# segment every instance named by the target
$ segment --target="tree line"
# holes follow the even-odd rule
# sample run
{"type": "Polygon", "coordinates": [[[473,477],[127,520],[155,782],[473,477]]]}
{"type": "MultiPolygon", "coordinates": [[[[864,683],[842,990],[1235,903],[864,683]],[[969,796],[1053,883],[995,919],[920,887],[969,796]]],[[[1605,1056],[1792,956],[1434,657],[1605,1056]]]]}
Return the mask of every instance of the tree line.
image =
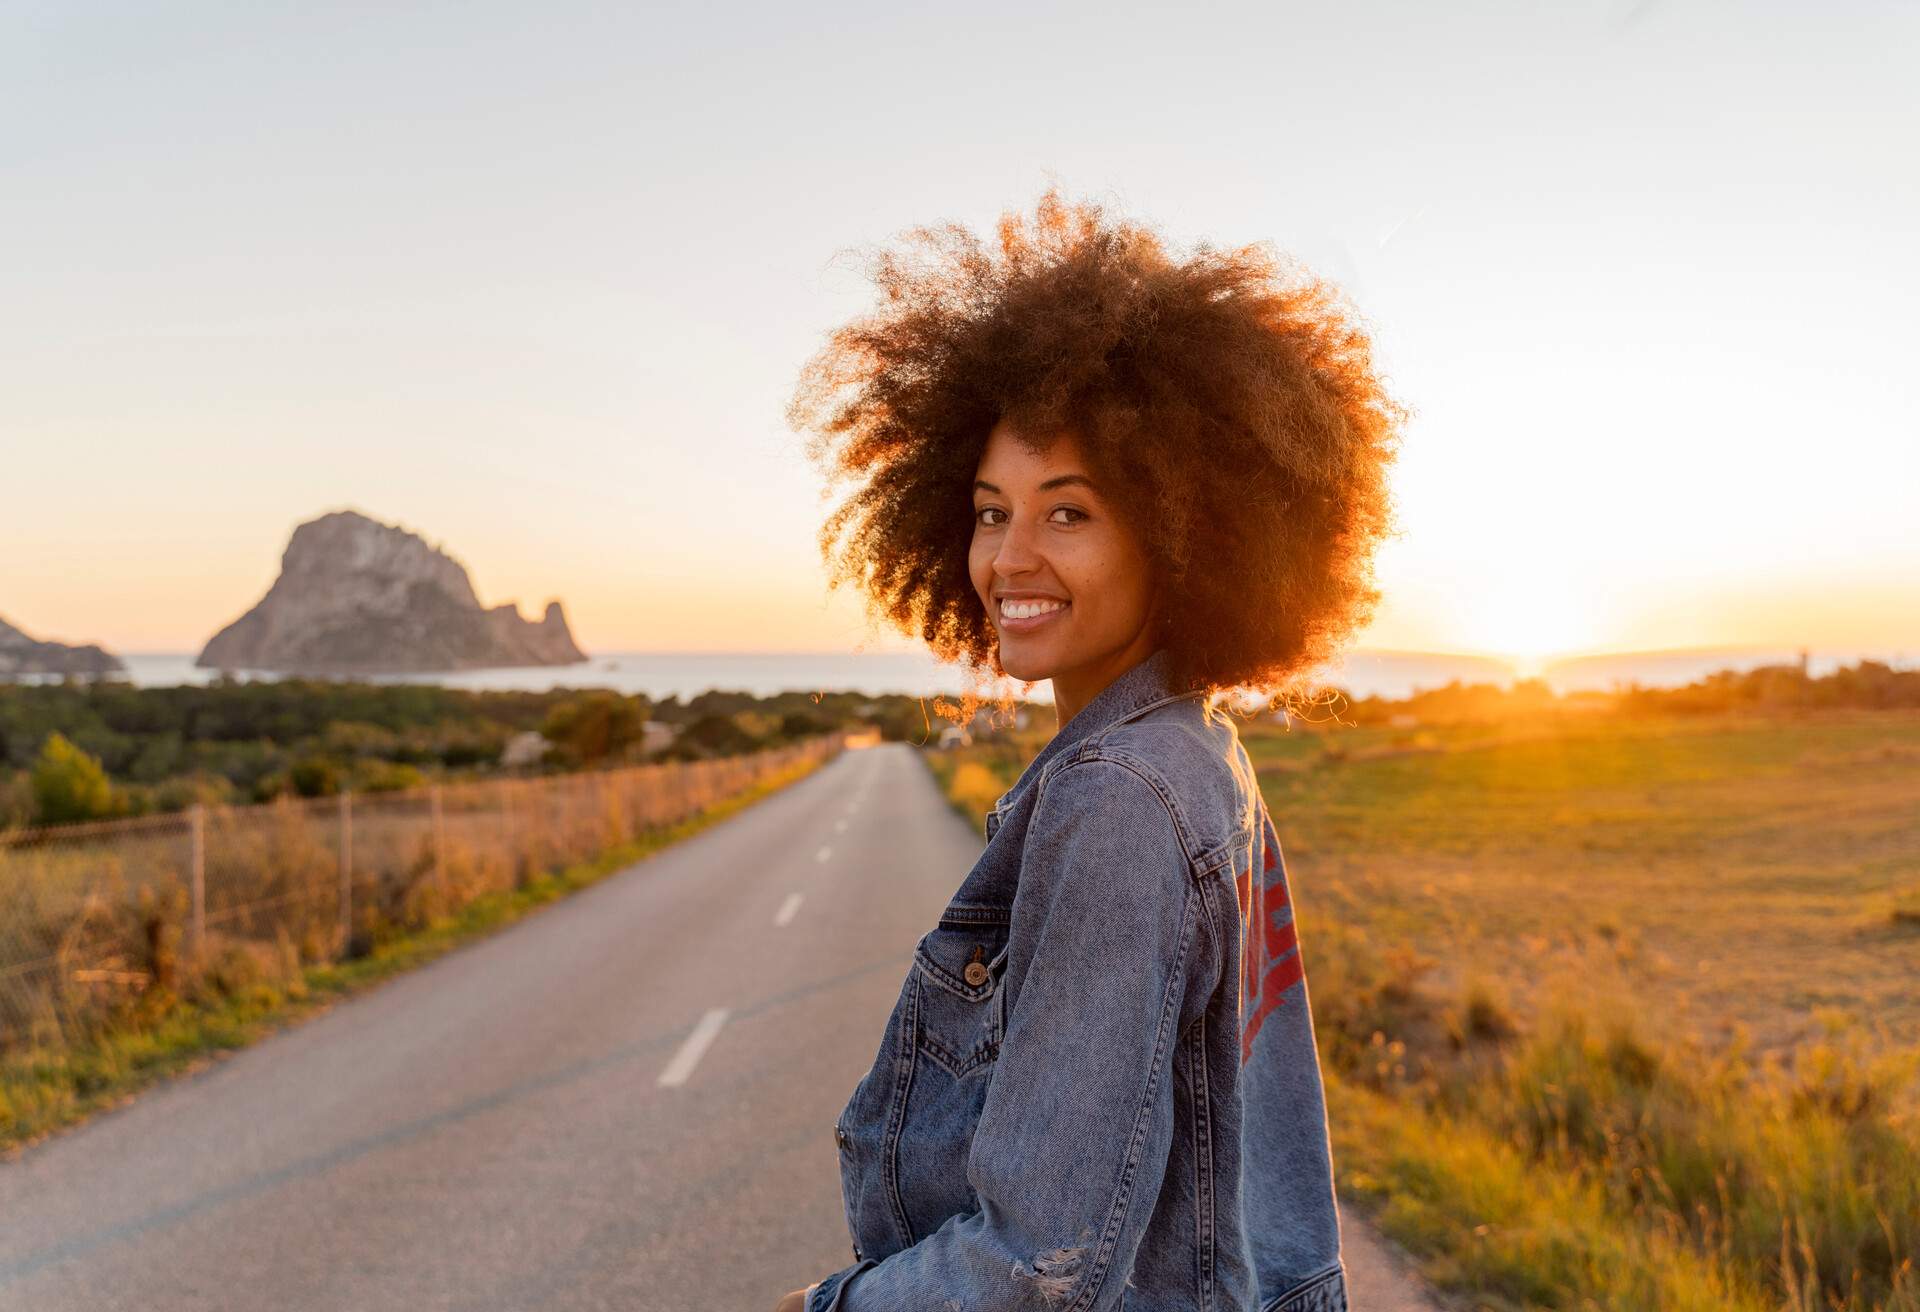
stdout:
{"type": "Polygon", "coordinates": [[[411,788],[433,780],[484,777],[508,771],[500,759],[515,736],[536,732],[545,740],[536,758],[510,772],[556,772],[740,754],[839,729],[874,727],[885,738],[919,741],[928,731],[923,699],[899,695],[872,697],[854,691],[789,692],[767,697],[715,689],[683,701],[600,689],[502,691],[296,678],[246,681],[223,676],[205,685],[142,688],[115,681],[71,679],[59,684],[0,685],[0,826],[47,824],[180,810],[187,806],[411,788]]]}

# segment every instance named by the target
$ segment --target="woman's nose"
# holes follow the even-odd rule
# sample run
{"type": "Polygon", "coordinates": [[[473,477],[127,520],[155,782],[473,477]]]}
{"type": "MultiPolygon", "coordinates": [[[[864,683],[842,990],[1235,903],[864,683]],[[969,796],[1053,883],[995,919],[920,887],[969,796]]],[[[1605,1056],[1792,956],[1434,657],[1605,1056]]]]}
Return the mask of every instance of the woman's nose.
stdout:
{"type": "Polygon", "coordinates": [[[1016,521],[1008,525],[1001,537],[994,559],[995,570],[1002,575],[1030,571],[1038,562],[1038,557],[1027,539],[1028,531],[1016,521]]]}

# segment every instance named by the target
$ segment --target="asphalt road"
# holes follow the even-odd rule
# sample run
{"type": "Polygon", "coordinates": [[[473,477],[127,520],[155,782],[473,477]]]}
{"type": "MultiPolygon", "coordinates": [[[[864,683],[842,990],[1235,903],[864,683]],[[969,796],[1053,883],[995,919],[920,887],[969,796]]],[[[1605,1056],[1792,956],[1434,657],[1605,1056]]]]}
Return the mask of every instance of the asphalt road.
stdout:
{"type": "MultiPolygon", "coordinates": [[[[0,1309],[39,1312],[227,1310],[609,1309],[768,1312],[781,1294],[851,1262],[831,1123],[871,1056],[917,941],[977,857],[981,839],[949,809],[910,746],[853,751],[735,816],[529,918],[0,1164],[0,1309]]],[[[1394,1269],[1351,1216],[1345,1230],[1357,1309],[1409,1306],[1388,1292],[1394,1269]]]]}

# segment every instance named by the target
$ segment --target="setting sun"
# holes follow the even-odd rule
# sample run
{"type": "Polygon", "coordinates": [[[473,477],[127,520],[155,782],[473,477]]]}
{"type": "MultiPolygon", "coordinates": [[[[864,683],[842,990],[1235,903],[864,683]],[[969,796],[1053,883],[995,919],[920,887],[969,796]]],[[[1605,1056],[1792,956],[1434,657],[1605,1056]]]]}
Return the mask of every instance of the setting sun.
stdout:
{"type": "Polygon", "coordinates": [[[1587,597],[1569,587],[1567,579],[1542,571],[1509,568],[1497,573],[1491,572],[1476,584],[1459,615],[1460,632],[1477,648],[1510,661],[1517,677],[1536,677],[1550,660],[1590,650],[1602,634],[1602,625],[1587,597]]]}

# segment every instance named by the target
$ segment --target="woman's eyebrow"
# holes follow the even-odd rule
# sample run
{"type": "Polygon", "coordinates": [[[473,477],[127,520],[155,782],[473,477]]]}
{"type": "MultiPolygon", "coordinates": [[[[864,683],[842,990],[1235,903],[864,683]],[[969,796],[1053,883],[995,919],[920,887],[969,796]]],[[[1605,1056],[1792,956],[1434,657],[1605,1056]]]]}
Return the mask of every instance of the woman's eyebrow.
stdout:
{"type": "MultiPolygon", "coordinates": [[[[1040,483],[1037,490],[1044,491],[1074,483],[1079,483],[1094,491],[1098,490],[1092,480],[1086,476],[1076,473],[1070,473],[1053,477],[1040,483]]],[[[1000,493],[1000,488],[982,479],[975,479],[974,490],[978,491],[982,490],[994,493],[1000,493]]]]}

